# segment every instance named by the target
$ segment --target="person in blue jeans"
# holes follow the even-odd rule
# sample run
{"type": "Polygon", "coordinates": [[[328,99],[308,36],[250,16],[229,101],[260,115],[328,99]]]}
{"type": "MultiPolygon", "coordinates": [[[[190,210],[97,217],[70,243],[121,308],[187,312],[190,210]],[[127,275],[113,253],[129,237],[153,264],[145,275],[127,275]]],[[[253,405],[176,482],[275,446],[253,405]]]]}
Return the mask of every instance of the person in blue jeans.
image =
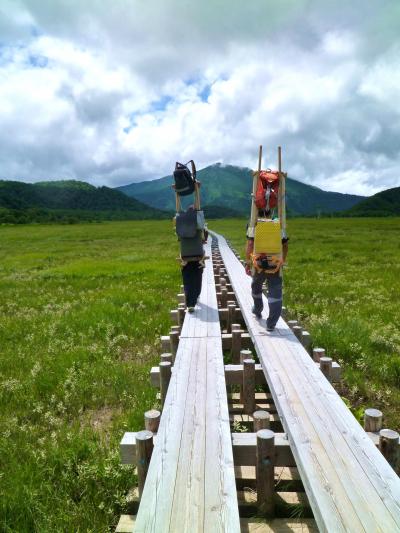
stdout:
{"type": "Polygon", "coordinates": [[[252,266],[250,257],[254,248],[254,238],[247,236],[246,259],[246,273],[252,276],[252,282],[251,286],[254,305],[252,311],[257,318],[261,318],[263,309],[262,290],[264,282],[267,281],[268,295],[267,297],[269,309],[269,314],[267,318],[266,325],[267,331],[273,331],[280,317],[282,308],[282,280],[281,269],[286,260],[288,249],[288,239],[286,235],[282,235],[282,258],[280,268],[273,274],[262,271],[258,272],[252,266]]]}

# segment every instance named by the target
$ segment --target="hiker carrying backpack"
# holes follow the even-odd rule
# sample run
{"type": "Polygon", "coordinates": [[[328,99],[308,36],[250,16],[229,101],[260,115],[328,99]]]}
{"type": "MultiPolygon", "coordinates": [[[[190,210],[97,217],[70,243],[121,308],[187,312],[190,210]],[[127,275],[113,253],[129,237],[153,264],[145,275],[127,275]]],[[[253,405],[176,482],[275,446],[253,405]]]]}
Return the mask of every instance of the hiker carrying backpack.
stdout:
{"type": "Polygon", "coordinates": [[[282,307],[282,267],[286,259],[288,248],[288,239],[286,235],[285,220],[285,181],[286,175],[281,170],[281,152],[278,148],[279,171],[261,171],[261,165],[262,147],[260,147],[259,160],[259,169],[254,174],[251,218],[247,229],[246,264],[246,273],[252,276],[252,281],[253,313],[257,318],[261,318],[263,309],[262,290],[264,281],[268,284],[268,298],[269,313],[266,323],[267,331],[273,331],[280,316],[282,307]],[[278,217],[274,216],[277,207],[278,217]]]}
{"type": "Polygon", "coordinates": [[[177,162],[173,176],[176,199],[176,206],[175,227],[180,246],[180,257],[183,282],[187,308],[189,312],[193,312],[201,291],[205,255],[203,245],[206,241],[208,236],[204,215],[204,213],[200,208],[200,195],[199,188],[200,184],[196,180],[196,170],[194,162],[190,161],[192,168],[191,172],[187,166],[177,162]],[[194,194],[194,203],[185,210],[182,209],[181,201],[181,197],[190,195],[194,194]]]}

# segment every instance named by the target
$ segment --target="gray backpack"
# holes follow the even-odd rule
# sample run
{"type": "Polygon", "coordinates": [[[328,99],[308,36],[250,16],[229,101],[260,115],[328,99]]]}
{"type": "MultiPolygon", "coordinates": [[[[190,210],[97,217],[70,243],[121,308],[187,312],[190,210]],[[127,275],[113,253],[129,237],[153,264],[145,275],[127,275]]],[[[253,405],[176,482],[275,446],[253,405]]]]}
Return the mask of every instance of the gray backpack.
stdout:
{"type": "Polygon", "coordinates": [[[180,242],[181,258],[196,257],[201,257],[204,255],[203,242],[203,229],[199,229],[198,218],[198,214],[199,212],[191,207],[186,210],[187,211],[177,213],[176,218],[176,233],[180,242]]]}

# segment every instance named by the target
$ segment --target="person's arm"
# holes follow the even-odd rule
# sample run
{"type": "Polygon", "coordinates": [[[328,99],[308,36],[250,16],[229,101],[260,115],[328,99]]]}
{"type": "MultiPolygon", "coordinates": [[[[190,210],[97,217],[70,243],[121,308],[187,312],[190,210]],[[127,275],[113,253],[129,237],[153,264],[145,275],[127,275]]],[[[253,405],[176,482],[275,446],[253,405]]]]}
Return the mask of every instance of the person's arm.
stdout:
{"type": "Polygon", "coordinates": [[[247,274],[251,276],[251,254],[253,253],[254,247],[254,239],[250,238],[247,239],[246,248],[246,264],[245,269],[247,274]]]}

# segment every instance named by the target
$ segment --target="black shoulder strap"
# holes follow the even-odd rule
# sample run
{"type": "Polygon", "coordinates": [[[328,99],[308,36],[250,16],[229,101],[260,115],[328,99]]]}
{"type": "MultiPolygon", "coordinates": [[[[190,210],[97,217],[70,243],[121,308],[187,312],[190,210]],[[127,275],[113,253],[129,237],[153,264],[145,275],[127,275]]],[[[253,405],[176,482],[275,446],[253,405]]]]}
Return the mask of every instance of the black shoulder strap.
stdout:
{"type": "Polygon", "coordinates": [[[196,169],[195,164],[193,160],[191,160],[185,165],[191,164],[192,172],[193,179],[196,180],[196,169]]]}

